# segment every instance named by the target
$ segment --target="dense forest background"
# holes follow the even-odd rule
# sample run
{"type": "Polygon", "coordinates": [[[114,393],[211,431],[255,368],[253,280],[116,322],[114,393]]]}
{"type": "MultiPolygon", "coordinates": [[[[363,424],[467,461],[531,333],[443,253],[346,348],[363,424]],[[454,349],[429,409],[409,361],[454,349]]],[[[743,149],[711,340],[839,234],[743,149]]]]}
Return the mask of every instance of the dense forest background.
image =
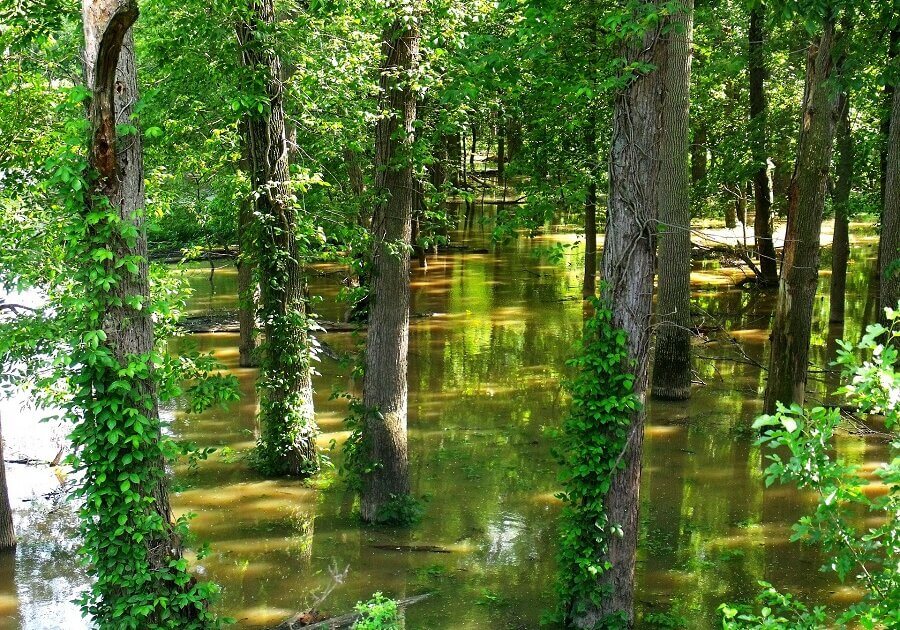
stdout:
{"type": "Polygon", "coordinates": [[[472,0],[83,0],[0,0],[0,389],[7,399],[2,430],[15,436],[9,484],[0,465],[0,549],[0,580],[0,594],[9,593],[9,627],[52,627],[54,611],[71,623],[102,628],[314,627],[328,618],[355,628],[442,627],[900,627],[900,464],[897,433],[896,319],[900,298],[900,3],[844,0],[472,0]],[[49,597],[31,594],[50,574],[62,580],[49,597]],[[75,599],[83,619],[61,604],[75,599]]]}

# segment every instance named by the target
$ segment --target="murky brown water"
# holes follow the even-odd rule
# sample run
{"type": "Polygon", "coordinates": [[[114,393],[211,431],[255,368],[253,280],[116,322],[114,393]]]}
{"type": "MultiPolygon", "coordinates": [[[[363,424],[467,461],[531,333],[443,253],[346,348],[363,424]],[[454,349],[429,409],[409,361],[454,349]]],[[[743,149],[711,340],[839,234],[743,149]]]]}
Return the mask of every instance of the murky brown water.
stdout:
{"type": "MultiPolygon", "coordinates": [[[[255,371],[237,368],[236,334],[195,335],[200,348],[213,349],[240,379],[243,402],[196,417],[169,408],[174,433],[203,445],[226,448],[196,470],[177,469],[176,510],[197,513],[192,529],[213,548],[200,570],[225,587],[221,609],[244,627],[263,627],[310,606],[331,586],[335,586],[317,608],[340,614],[378,590],[396,598],[432,591],[434,596],[406,611],[407,628],[537,628],[542,612],[552,605],[557,484],[545,429],[559,424],[567,409],[560,383],[582,320],[578,253],[570,252],[562,265],[544,264],[532,256],[536,248],[575,239],[563,230],[531,241],[523,239],[485,254],[457,252],[430,258],[427,270],[414,269],[412,311],[436,314],[413,322],[410,339],[410,451],[414,493],[428,500],[424,522],[408,531],[363,528],[354,515],[353,499],[338,482],[326,487],[260,479],[239,457],[255,443],[255,371]],[[382,546],[435,545],[447,553],[395,551],[382,546]]],[[[694,270],[695,305],[723,323],[745,354],[721,333],[710,332],[710,341],[696,346],[698,377],[705,382],[687,403],[652,403],[647,431],[638,571],[638,613],[641,617],[675,608],[688,628],[717,628],[716,608],[722,601],[750,601],[764,579],[815,603],[838,606],[857,594],[818,572],[819,557],[787,542],[791,526],[813,499],[784,488],[763,489],[761,455],[749,427],[760,409],[761,373],[773,297],[732,288],[735,272],[704,262],[694,270]]],[[[0,628],[79,628],[77,609],[67,602],[84,582],[74,565],[70,510],[51,501],[51,517],[45,500],[17,516],[23,539],[15,559],[0,556],[0,628]]],[[[847,334],[827,327],[827,276],[822,273],[822,296],[817,303],[813,362],[823,366],[836,338],[858,336],[866,307],[868,275],[874,255],[870,239],[860,238],[850,266],[847,334]]],[[[343,404],[328,399],[333,386],[350,387],[336,362],[323,357],[316,382],[321,445],[343,440],[343,404]]],[[[234,309],[236,278],[233,268],[217,269],[211,291],[207,267],[191,272],[194,310],[234,309]]],[[[318,309],[325,319],[337,319],[335,276],[322,266],[311,290],[325,299],[318,309]]],[[[883,445],[845,437],[838,446],[843,455],[857,462],[878,462],[886,455],[883,445]]],[[[354,341],[349,333],[328,333],[322,338],[336,350],[352,350],[354,341]]],[[[490,247],[478,221],[464,239],[473,247],[490,247]]],[[[26,473],[11,467],[11,483],[46,488],[26,473]]]]}

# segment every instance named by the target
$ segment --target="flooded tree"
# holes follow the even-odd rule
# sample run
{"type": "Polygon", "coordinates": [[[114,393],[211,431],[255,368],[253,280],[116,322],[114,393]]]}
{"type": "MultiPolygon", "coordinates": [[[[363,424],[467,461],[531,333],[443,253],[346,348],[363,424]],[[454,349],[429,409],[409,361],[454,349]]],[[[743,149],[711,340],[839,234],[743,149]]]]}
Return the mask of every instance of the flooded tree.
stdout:
{"type": "Polygon", "coordinates": [[[776,286],[778,282],[778,268],[772,232],[771,193],[768,174],[767,127],[767,101],[765,89],[766,69],[766,33],[765,26],[766,6],[764,0],[758,0],[753,3],[750,14],[748,71],[749,79],[751,150],[755,169],[753,173],[754,221],[754,237],[756,252],[760,264],[761,282],[766,285],[776,286]]]}
{"type": "Polygon", "coordinates": [[[835,167],[836,177],[832,200],[835,213],[832,246],[832,260],[830,288],[830,306],[829,321],[833,323],[843,323],[845,315],[847,267],[850,250],[849,231],[850,198],[855,157],[850,117],[850,94],[845,90],[840,96],[838,108],[838,121],[836,147],[838,154],[835,167]]]}
{"type": "Polygon", "coordinates": [[[688,0],[671,20],[659,46],[663,49],[659,71],[663,87],[660,125],[658,203],[659,244],[657,320],[652,391],[654,396],[662,399],[681,400],[689,398],[691,393],[691,323],[690,302],[691,246],[690,223],[689,138],[690,77],[693,2],[688,0]]]}
{"type": "MultiPolygon", "coordinates": [[[[602,296],[612,308],[612,326],[627,333],[627,359],[623,369],[633,371],[633,389],[638,401],[637,408],[630,413],[624,450],[619,456],[621,464],[612,475],[604,503],[609,535],[604,556],[599,560],[609,566],[597,578],[595,596],[570,603],[570,623],[579,628],[593,628],[612,620],[629,627],[633,620],[634,576],[638,530],[638,500],[642,463],[645,410],[651,330],[652,301],[656,255],[657,196],[659,160],[660,106],[663,90],[660,72],[651,69],[635,72],[615,97],[609,167],[609,198],[601,277],[605,285],[602,296]]],[[[666,63],[659,26],[644,25],[639,35],[633,35],[623,42],[620,53],[627,67],[657,67],[666,63]]],[[[655,2],[641,2],[631,18],[640,23],[639,16],[659,11],[655,2]]]]}
{"type": "Polygon", "coordinates": [[[2,429],[0,429],[0,551],[10,549],[16,546],[16,539],[12,514],[9,497],[9,492],[6,477],[4,455],[4,447],[2,435],[2,429]]]}
{"type": "Polygon", "coordinates": [[[806,79],[795,171],[790,185],[788,219],[780,285],[771,338],[772,342],[764,407],[766,413],[774,413],[777,402],[803,404],[807,379],[813,308],[818,276],[821,227],[837,117],[838,92],[833,88],[835,40],[837,36],[836,18],[829,9],[822,19],[821,29],[807,49],[806,79]]]}
{"type": "Polygon", "coordinates": [[[84,68],[89,97],[87,111],[89,125],[88,164],[65,198],[65,205],[75,213],[68,246],[75,270],[73,287],[81,294],[63,301],[60,313],[78,336],[70,359],[77,369],[69,378],[73,397],[66,403],[70,418],[75,424],[71,437],[75,448],[82,521],[83,550],[94,580],[90,591],[82,597],[83,609],[102,628],[166,626],[201,627],[210,620],[206,607],[210,590],[199,586],[187,570],[182,554],[183,524],[175,522],[170,505],[165,462],[169,454],[161,429],[156,381],[154,325],[151,311],[146,231],[144,225],[144,175],[141,137],[132,114],[139,97],[132,27],[139,14],[135,0],[88,0],[83,4],[84,68]]]}
{"type": "Polygon", "coordinates": [[[881,235],[879,255],[881,291],[880,296],[881,313],[886,308],[896,308],[900,297],[900,273],[897,269],[897,262],[900,257],[900,89],[894,86],[891,105],[890,124],[885,162],[885,188],[884,205],[881,221],[881,235]]]}
{"type": "Polygon", "coordinates": [[[272,38],[276,18],[274,0],[250,0],[237,26],[243,64],[262,85],[263,93],[255,95],[255,102],[263,101],[264,105],[248,109],[243,127],[254,201],[253,249],[260,280],[260,316],[263,322],[265,341],[261,349],[260,414],[261,433],[258,444],[258,458],[261,469],[274,474],[307,476],[318,471],[319,461],[316,446],[317,427],[315,422],[310,364],[311,356],[304,276],[298,243],[296,205],[288,163],[289,154],[284,111],[284,85],[280,58],[274,49],[272,38]]]}
{"type": "MultiPolygon", "coordinates": [[[[239,366],[244,367],[255,367],[257,363],[258,340],[256,327],[257,298],[256,300],[257,285],[254,281],[253,242],[254,201],[251,195],[241,200],[238,212],[237,234],[239,245],[239,254],[236,262],[238,279],[239,353],[239,366]]],[[[241,124],[242,150],[242,167],[252,178],[250,143],[253,135],[251,117],[247,114],[241,124]]]]}
{"type": "Polygon", "coordinates": [[[365,414],[365,438],[372,470],[364,475],[361,502],[361,515],[368,523],[384,519],[386,507],[408,497],[410,489],[407,436],[407,381],[410,293],[409,284],[414,182],[413,165],[413,149],[417,94],[415,83],[419,60],[419,2],[393,2],[388,5],[393,13],[384,32],[381,45],[382,63],[380,71],[380,116],[376,125],[375,154],[375,193],[379,198],[373,214],[371,229],[373,238],[372,285],[363,395],[365,414]]]}

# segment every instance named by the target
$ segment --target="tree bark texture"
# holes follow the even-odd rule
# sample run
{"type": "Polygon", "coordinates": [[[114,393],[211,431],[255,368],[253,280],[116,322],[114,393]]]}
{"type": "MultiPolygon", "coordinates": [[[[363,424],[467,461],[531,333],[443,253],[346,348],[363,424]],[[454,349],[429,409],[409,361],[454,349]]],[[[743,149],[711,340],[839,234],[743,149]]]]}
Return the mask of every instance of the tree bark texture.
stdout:
{"type": "MultiPolygon", "coordinates": [[[[613,311],[613,324],[627,333],[630,364],[624,368],[634,372],[634,389],[641,402],[645,402],[648,377],[653,285],[656,255],[658,151],[662,86],[658,70],[634,77],[615,97],[609,167],[609,194],[606,235],[602,257],[602,278],[605,283],[604,296],[613,311]]],[[[574,602],[572,608],[586,611],[567,621],[577,628],[593,628],[611,618],[624,618],[628,627],[633,626],[634,574],[638,527],[638,507],[645,412],[643,405],[632,414],[628,437],[622,457],[622,470],[613,477],[605,503],[610,525],[621,527],[621,537],[610,530],[607,559],[612,567],[598,578],[597,588],[602,598],[600,605],[589,602],[574,602]]],[[[637,62],[659,65],[659,31],[652,30],[623,44],[622,55],[629,64],[637,62]]]]}
{"type": "Polygon", "coordinates": [[[269,40],[275,20],[274,0],[249,0],[247,19],[238,22],[237,31],[244,65],[263,80],[268,107],[262,114],[250,113],[247,119],[247,140],[252,174],[251,179],[255,202],[255,250],[260,281],[260,307],[265,336],[260,387],[260,456],[270,473],[304,477],[318,471],[318,462],[310,364],[310,345],[305,296],[305,280],[299,255],[296,231],[297,216],[290,185],[288,145],[284,115],[281,61],[269,40]]]}
{"type": "Polygon", "coordinates": [[[665,49],[659,71],[663,87],[662,111],[660,124],[658,201],[659,249],[656,345],[651,391],[655,397],[672,400],[685,400],[691,395],[691,346],[690,285],[691,263],[689,157],[689,105],[693,0],[686,0],[681,4],[682,10],[672,17],[669,28],[659,46],[665,49]]]}
{"type": "MultiPolygon", "coordinates": [[[[237,261],[239,312],[239,367],[257,367],[257,353],[259,342],[256,329],[257,287],[253,281],[253,206],[252,195],[241,200],[238,218],[238,235],[240,251],[237,261]]],[[[242,147],[243,152],[242,167],[252,179],[250,148],[250,121],[245,118],[241,123],[242,147]]]]}
{"type": "Polygon", "coordinates": [[[777,260],[772,234],[771,195],[767,163],[768,158],[767,145],[767,102],[765,90],[765,81],[767,72],[765,62],[765,4],[761,2],[754,5],[750,14],[749,41],[749,80],[751,148],[753,161],[756,169],[753,174],[754,220],[754,237],[756,254],[760,262],[761,281],[764,285],[777,286],[778,278],[777,260]]]}
{"type": "Polygon", "coordinates": [[[370,523],[378,520],[383,507],[394,498],[410,494],[407,436],[407,379],[409,323],[411,226],[414,182],[412,156],[417,95],[413,87],[414,74],[418,71],[419,46],[418,11],[416,6],[412,15],[400,16],[385,30],[382,41],[381,100],[380,110],[385,113],[376,124],[376,193],[381,198],[375,209],[372,227],[373,241],[373,297],[371,305],[363,393],[363,402],[366,413],[365,429],[370,461],[376,467],[362,478],[361,517],[370,523]]]}
{"type": "Polygon", "coordinates": [[[823,26],[823,31],[808,49],[805,92],[803,103],[798,152],[789,194],[788,221],[778,298],[773,326],[768,376],[764,406],[765,413],[774,413],[777,402],[802,404],[805,396],[813,306],[817,285],[821,226],[836,123],[838,95],[829,81],[833,73],[833,53],[835,41],[835,23],[829,20],[823,26]]]}
{"type": "Polygon", "coordinates": [[[838,125],[836,143],[838,154],[836,165],[836,181],[833,198],[833,205],[835,214],[832,247],[832,272],[830,286],[830,307],[829,322],[834,323],[843,322],[845,317],[845,300],[847,269],[849,253],[849,199],[851,190],[854,162],[854,150],[850,118],[850,103],[849,94],[845,92],[840,96],[838,125]]]}
{"type": "MultiPolygon", "coordinates": [[[[136,262],[137,271],[119,274],[117,283],[110,289],[109,304],[100,324],[106,336],[104,345],[119,365],[127,367],[132,357],[148,355],[155,351],[153,320],[147,308],[134,308],[134,297],[147,304],[150,298],[146,232],[144,225],[144,178],[140,132],[121,137],[117,136],[117,124],[136,124],[132,116],[138,97],[134,43],[131,28],[139,14],[135,0],[84,0],[82,7],[85,46],[84,55],[85,78],[91,97],[87,113],[91,128],[88,157],[90,168],[96,174],[88,199],[105,199],[123,223],[135,227],[136,238],[113,237],[106,245],[115,260],[129,259],[136,262]]],[[[135,459],[128,464],[118,460],[122,474],[148,479],[147,466],[156,467],[158,474],[148,476],[159,481],[145,482],[138,492],[153,499],[148,508],[156,512],[164,524],[163,530],[144,539],[148,568],[152,575],[162,575],[172,562],[182,558],[181,542],[173,529],[164,459],[149,464],[135,459]]],[[[156,382],[152,373],[128,378],[135,400],[149,401],[145,414],[151,439],[161,440],[156,382]]],[[[121,596],[116,581],[103,580],[100,589],[109,588],[112,599],[121,596]]],[[[137,578],[123,576],[130,571],[139,571],[142,567],[123,565],[121,579],[127,582],[137,578]]],[[[130,534],[126,534],[127,540],[110,540],[110,544],[133,545],[130,534]]],[[[97,391],[107,391],[112,383],[96,385],[97,391]]],[[[109,453],[93,454],[106,462],[109,453]]],[[[84,465],[89,470],[93,461],[85,458],[84,465]]],[[[180,585],[186,593],[193,584],[180,585]]]]}
{"type": "Polygon", "coordinates": [[[897,269],[897,262],[900,257],[900,89],[895,88],[893,93],[886,158],[884,207],[882,214],[881,235],[879,249],[881,291],[879,320],[884,320],[884,308],[897,308],[900,297],[900,274],[897,269]]]}
{"type": "Polygon", "coordinates": [[[16,539],[5,471],[3,442],[2,437],[2,430],[0,430],[0,551],[11,549],[16,546],[16,539]]]}
{"type": "Polygon", "coordinates": [[[585,202],[585,242],[583,292],[583,297],[587,299],[595,296],[596,292],[597,258],[597,178],[599,166],[597,155],[597,148],[596,137],[597,131],[596,116],[592,111],[588,117],[587,128],[585,134],[585,149],[587,154],[588,184],[585,202]]]}

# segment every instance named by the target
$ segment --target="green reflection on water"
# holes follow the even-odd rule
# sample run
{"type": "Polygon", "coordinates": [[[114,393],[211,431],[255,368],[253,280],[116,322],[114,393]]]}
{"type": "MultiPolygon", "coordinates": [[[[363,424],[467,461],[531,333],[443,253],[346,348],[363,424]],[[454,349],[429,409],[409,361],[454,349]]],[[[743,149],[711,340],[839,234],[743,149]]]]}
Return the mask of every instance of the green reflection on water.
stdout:
{"type": "MultiPolygon", "coordinates": [[[[555,522],[558,511],[556,473],[544,428],[559,425],[568,404],[560,383],[582,320],[578,249],[569,251],[562,263],[553,267],[531,256],[533,249],[575,237],[558,231],[533,241],[522,239],[486,254],[459,252],[430,257],[428,269],[413,268],[412,311],[436,315],[413,321],[410,338],[410,456],[414,492],[429,501],[425,521],[410,531],[365,529],[355,520],[353,499],[338,482],[325,489],[291,481],[264,480],[249,471],[239,456],[255,443],[255,371],[237,368],[237,335],[195,335],[189,341],[216,352],[241,381],[241,403],[194,417],[169,408],[174,433],[204,446],[229,447],[192,471],[180,466],[175,472],[182,489],[172,497],[177,511],[197,513],[193,529],[213,550],[201,564],[202,572],[225,587],[222,609],[243,627],[262,627],[311,606],[339,615],[378,590],[397,598],[434,590],[435,596],[407,610],[407,628],[535,628],[553,599],[555,522]],[[439,549],[446,552],[395,550],[397,546],[439,549]],[[316,601],[334,585],[325,601],[316,601]]],[[[774,297],[732,288],[733,271],[707,261],[696,265],[692,297],[709,339],[697,344],[696,374],[705,383],[686,404],[651,403],[647,429],[637,581],[638,616],[676,608],[694,628],[716,628],[715,610],[720,602],[752,599],[759,579],[769,580],[813,602],[835,605],[854,595],[818,572],[819,557],[787,541],[791,526],[812,500],[789,489],[762,487],[763,454],[755,447],[749,426],[760,409],[759,395],[765,385],[766,344],[774,297]]],[[[873,244],[864,238],[854,248],[848,283],[847,323],[843,330],[828,327],[827,273],[821,274],[812,363],[823,367],[833,355],[835,337],[859,335],[866,313],[873,244]]],[[[355,388],[334,362],[324,358],[315,381],[322,448],[343,437],[344,404],[328,400],[333,385],[355,388]]],[[[189,308],[194,312],[235,310],[236,275],[232,266],[217,269],[210,284],[208,265],[187,272],[195,292],[189,308]]],[[[337,319],[344,308],[334,303],[338,276],[313,272],[311,294],[325,296],[317,311],[326,319],[337,319]]],[[[40,578],[27,565],[7,579],[0,558],[0,605],[7,606],[22,585],[40,578]]],[[[886,454],[882,446],[846,438],[838,449],[856,462],[876,462],[886,454]]],[[[476,215],[466,235],[474,247],[487,247],[487,233],[476,215]]],[[[323,336],[335,348],[349,352],[355,346],[351,334],[335,333],[323,336]]],[[[827,373],[810,387],[821,394],[827,373]]]]}

